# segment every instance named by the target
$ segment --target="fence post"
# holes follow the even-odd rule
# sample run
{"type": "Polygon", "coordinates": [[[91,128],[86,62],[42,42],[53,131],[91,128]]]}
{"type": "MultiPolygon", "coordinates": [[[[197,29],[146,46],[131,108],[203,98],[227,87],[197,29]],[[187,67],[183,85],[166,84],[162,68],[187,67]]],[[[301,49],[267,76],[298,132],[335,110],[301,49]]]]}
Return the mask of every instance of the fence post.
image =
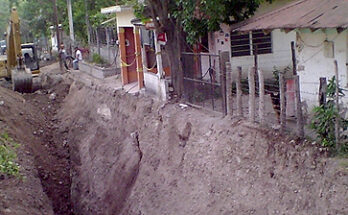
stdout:
{"type": "Polygon", "coordinates": [[[335,131],[336,147],[337,152],[340,148],[339,131],[339,116],[340,118],[339,111],[339,80],[338,69],[338,65],[337,60],[334,60],[335,70],[335,75],[336,87],[335,92],[336,96],[335,101],[337,110],[337,114],[335,122],[335,131]]]}
{"type": "Polygon", "coordinates": [[[255,68],[253,67],[249,69],[248,77],[249,85],[249,121],[254,122],[255,122],[255,68]]]}
{"type": "Polygon", "coordinates": [[[295,101],[296,109],[297,127],[297,133],[298,137],[303,138],[304,138],[304,123],[302,111],[302,106],[300,94],[300,87],[299,76],[297,75],[293,78],[295,78],[295,101]]]}
{"type": "Polygon", "coordinates": [[[227,73],[226,79],[227,87],[226,85],[227,95],[227,115],[228,113],[231,117],[233,114],[233,104],[232,87],[232,71],[231,64],[230,62],[226,62],[226,75],[227,73]]]}
{"type": "Polygon", "coordinates": [[[229,52],[228,52],[225,51],[220,53],[220,77],[221,83],[222,97],[223,113],[225,117],[227,114],[227,109],[226,92],[226,62],[229,62],[229,52]]]}
{"type": "Polygon", "coordinates": [[[327,82],[326,77],[320,77],[319,82],[320,80],[319,92],[319,96],[318,101],[319,99],[319,105],[324,105],[326,104],[326,100],[327,86],[327,82]]]}
{"type": "Polygon", "coordinates": [[[111,62],[110,55],[111,57],[110,50],[110,41],[109,28],[105,28],[106,36],[107,47],[108,57],[108,62],[111,62]]]}
{"type": "Polygon", "coordinates": [[[254,62],[254,71],[256,76],[255,79],[255,87],[256,91],[259,91],[259,81],[257,73],[259,68],[258,67],[258,46],[256,45],[253,46],[254,62]]]}
{"type": "Polygon", "coordinates": [[[265,117],[264,119],[265,113],[265,95],[264,78],[263,71],[259,69],[258,71],[259,89],[259,111],[260,123],[263,124],[265,123],[265,117]]]}
{"type": "Polygon", "coordinates": [[[285,82],[284,75],[281,71],[279,74],[279,82],[280,100],[280,122],[281,126],[280,131],[282,133],[284,133],[286,125],[286,108],[285,91],[285,82]]]}
{"type": "Polygon", "coordinates": [[[243,117],[242,98],[242,88],[241,81],[242,71],[242,67],[237,67],[236,84],[237,103],[237,112],[238,116],[243,117]]]}
{"type": "Polygon", "coordinates": [[[99,35],[99,31],[97,27],[96,29],[96,35],[97,45],[98,55],[102,54],[101,53],[100,48],[101,50],[100,44],[99,35]]]}
{"type": "Polygon", "coordinates": [[[296,59],[295,44],[293,40],[291,43],[292,62],[293,66],[293,75],[297,75],[297,64],[296,59]]]}

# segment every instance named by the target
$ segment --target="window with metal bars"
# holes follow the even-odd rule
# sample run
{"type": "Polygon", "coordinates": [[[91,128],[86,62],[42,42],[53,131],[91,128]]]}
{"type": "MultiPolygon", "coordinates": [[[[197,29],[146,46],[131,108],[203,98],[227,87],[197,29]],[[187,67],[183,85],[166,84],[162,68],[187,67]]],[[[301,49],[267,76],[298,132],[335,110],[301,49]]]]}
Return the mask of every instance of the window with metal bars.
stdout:
{"type": "Polygon", "coordinates": [[[254,51],[255,51],[254,48],[257,47],[257,54],[267,54],[272,53],[272,42],[271,33],[266,34],[261,30],[256,30],[258,31],[253,31],[245,34],[241,34],[237,32],[232,32],[231,35],[231,49],[232,57],[245,56],[253,55],[254,51]]]}

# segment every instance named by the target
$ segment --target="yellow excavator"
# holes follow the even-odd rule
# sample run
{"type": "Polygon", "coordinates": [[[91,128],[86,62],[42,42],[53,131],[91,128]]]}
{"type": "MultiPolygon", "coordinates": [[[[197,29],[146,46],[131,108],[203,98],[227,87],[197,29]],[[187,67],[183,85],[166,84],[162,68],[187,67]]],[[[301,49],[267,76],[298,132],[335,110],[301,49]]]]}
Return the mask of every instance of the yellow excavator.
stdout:
{"type": "Polygon", "coordinates": [[[23,93],[28,93],[32,92],[33,79],[33,75],[36,75],[40,72],[38,59],[35,44],[21,44],[20,29],[20,20],[16,8],[11,9],[11,14],[6,34],[6,56],[0,56],[0,78],[11,79],[12,83],[13,90],[23,93]]]}

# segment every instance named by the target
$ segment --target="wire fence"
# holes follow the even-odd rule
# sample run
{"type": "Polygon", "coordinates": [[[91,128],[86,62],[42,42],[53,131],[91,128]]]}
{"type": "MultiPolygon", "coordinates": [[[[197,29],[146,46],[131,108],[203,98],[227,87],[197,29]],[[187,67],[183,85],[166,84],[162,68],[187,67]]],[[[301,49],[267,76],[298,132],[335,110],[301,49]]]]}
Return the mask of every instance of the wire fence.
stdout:
{"type": "MultiPolygon", "coordinates": [[[[208,109],[220,112],[226,115],[244,117],[251,121],[277,129],[283,132],[294,132],[300,137],[307,135],[314,137],[314,132],[309,129],[310,125],[313,105],[319,106],[323,93],[321,89],[321,80],[301,80],[296,70],[296,64],[292,64],[282,69],[275,69],[272,73],[272,78],[265,78],[265,73],[261,68],[263,62],[259,62],[259,68],[254,65],[246,64],[242,66],[236,66],[235,61],[233,67],[229,61],[229,57],[224,59],[223,54],[217,55],[206,53],[183,53],[182,58],[184,70],[184,97],[188,103],[193,104],[208,109]]],[[[348,108],[343,105],[348,103],[348,94],[340,96],[338,102],[341,108],[340,114],[344,115],[348,113],[348,108]]],[[[293,61],[291,54],[289,56],[289,62],[293,61]]]]}
{"type": "Polygon", "coordinates": [[[91,43],[94,45],[108,45],[112,46],[116,45],[116,43],[118,39],[117,32],[117,28],[115,27],[97,27],[99,28],[95,28],[91,29],[91,43]]]}
{"type": "MultiPolygon", "coordinates": [[[[239,67],[232,69],[230,63],[227,63],[226,74],[221,74],[227,76],[227,86],[232,86],[227,88],[227,98],[228,114],[232,116],[246,117],[252,122],[256,122],[274,128],[279,129],[283,132],[294,132],[301,137],[308,136],[315,137],[315,132],[310,129],[313,105],[318,107],[326,102],[321,99],[326,94],[326,90],[322,89],[322,79],[324,79],[325,86],[327,81],[325,77],[318,78],[318,81],[306,81],[300,82],[299,75],[293,75],[291,69],[286,72],[282,71],[275,72],[275,78],[271,80],[267,80],[263,79],[264,73],[261,69],[256,70],[255,67],[251,67],[246,71],[239,67]],[[308,86],[314,86],[314,91],[304,90],[308,86]],[[241,79],[243,72],[248,74],[247,78],[241,79]]],[[[342,117],[347,116],[348,110],[348,95],[345,94],[338,97],[336,104],[340,111],[342,117]]],[[[339,132],[343,132],[342,128],[339,128],[339,132]]]]}

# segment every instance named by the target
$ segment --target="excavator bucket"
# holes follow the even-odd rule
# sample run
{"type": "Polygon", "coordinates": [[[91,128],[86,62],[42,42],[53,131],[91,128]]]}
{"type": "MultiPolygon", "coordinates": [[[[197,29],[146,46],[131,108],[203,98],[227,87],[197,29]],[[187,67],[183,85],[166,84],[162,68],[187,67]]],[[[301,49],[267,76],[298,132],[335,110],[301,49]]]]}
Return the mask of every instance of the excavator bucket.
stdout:
{"type": "Polygon", "coordinates": [[[33,82],[32,77],[31,71],[27,69],[13,69],[11,72],[11,74],[13,90],[22,93],[31,93],[32,91],[33,82]]]}

